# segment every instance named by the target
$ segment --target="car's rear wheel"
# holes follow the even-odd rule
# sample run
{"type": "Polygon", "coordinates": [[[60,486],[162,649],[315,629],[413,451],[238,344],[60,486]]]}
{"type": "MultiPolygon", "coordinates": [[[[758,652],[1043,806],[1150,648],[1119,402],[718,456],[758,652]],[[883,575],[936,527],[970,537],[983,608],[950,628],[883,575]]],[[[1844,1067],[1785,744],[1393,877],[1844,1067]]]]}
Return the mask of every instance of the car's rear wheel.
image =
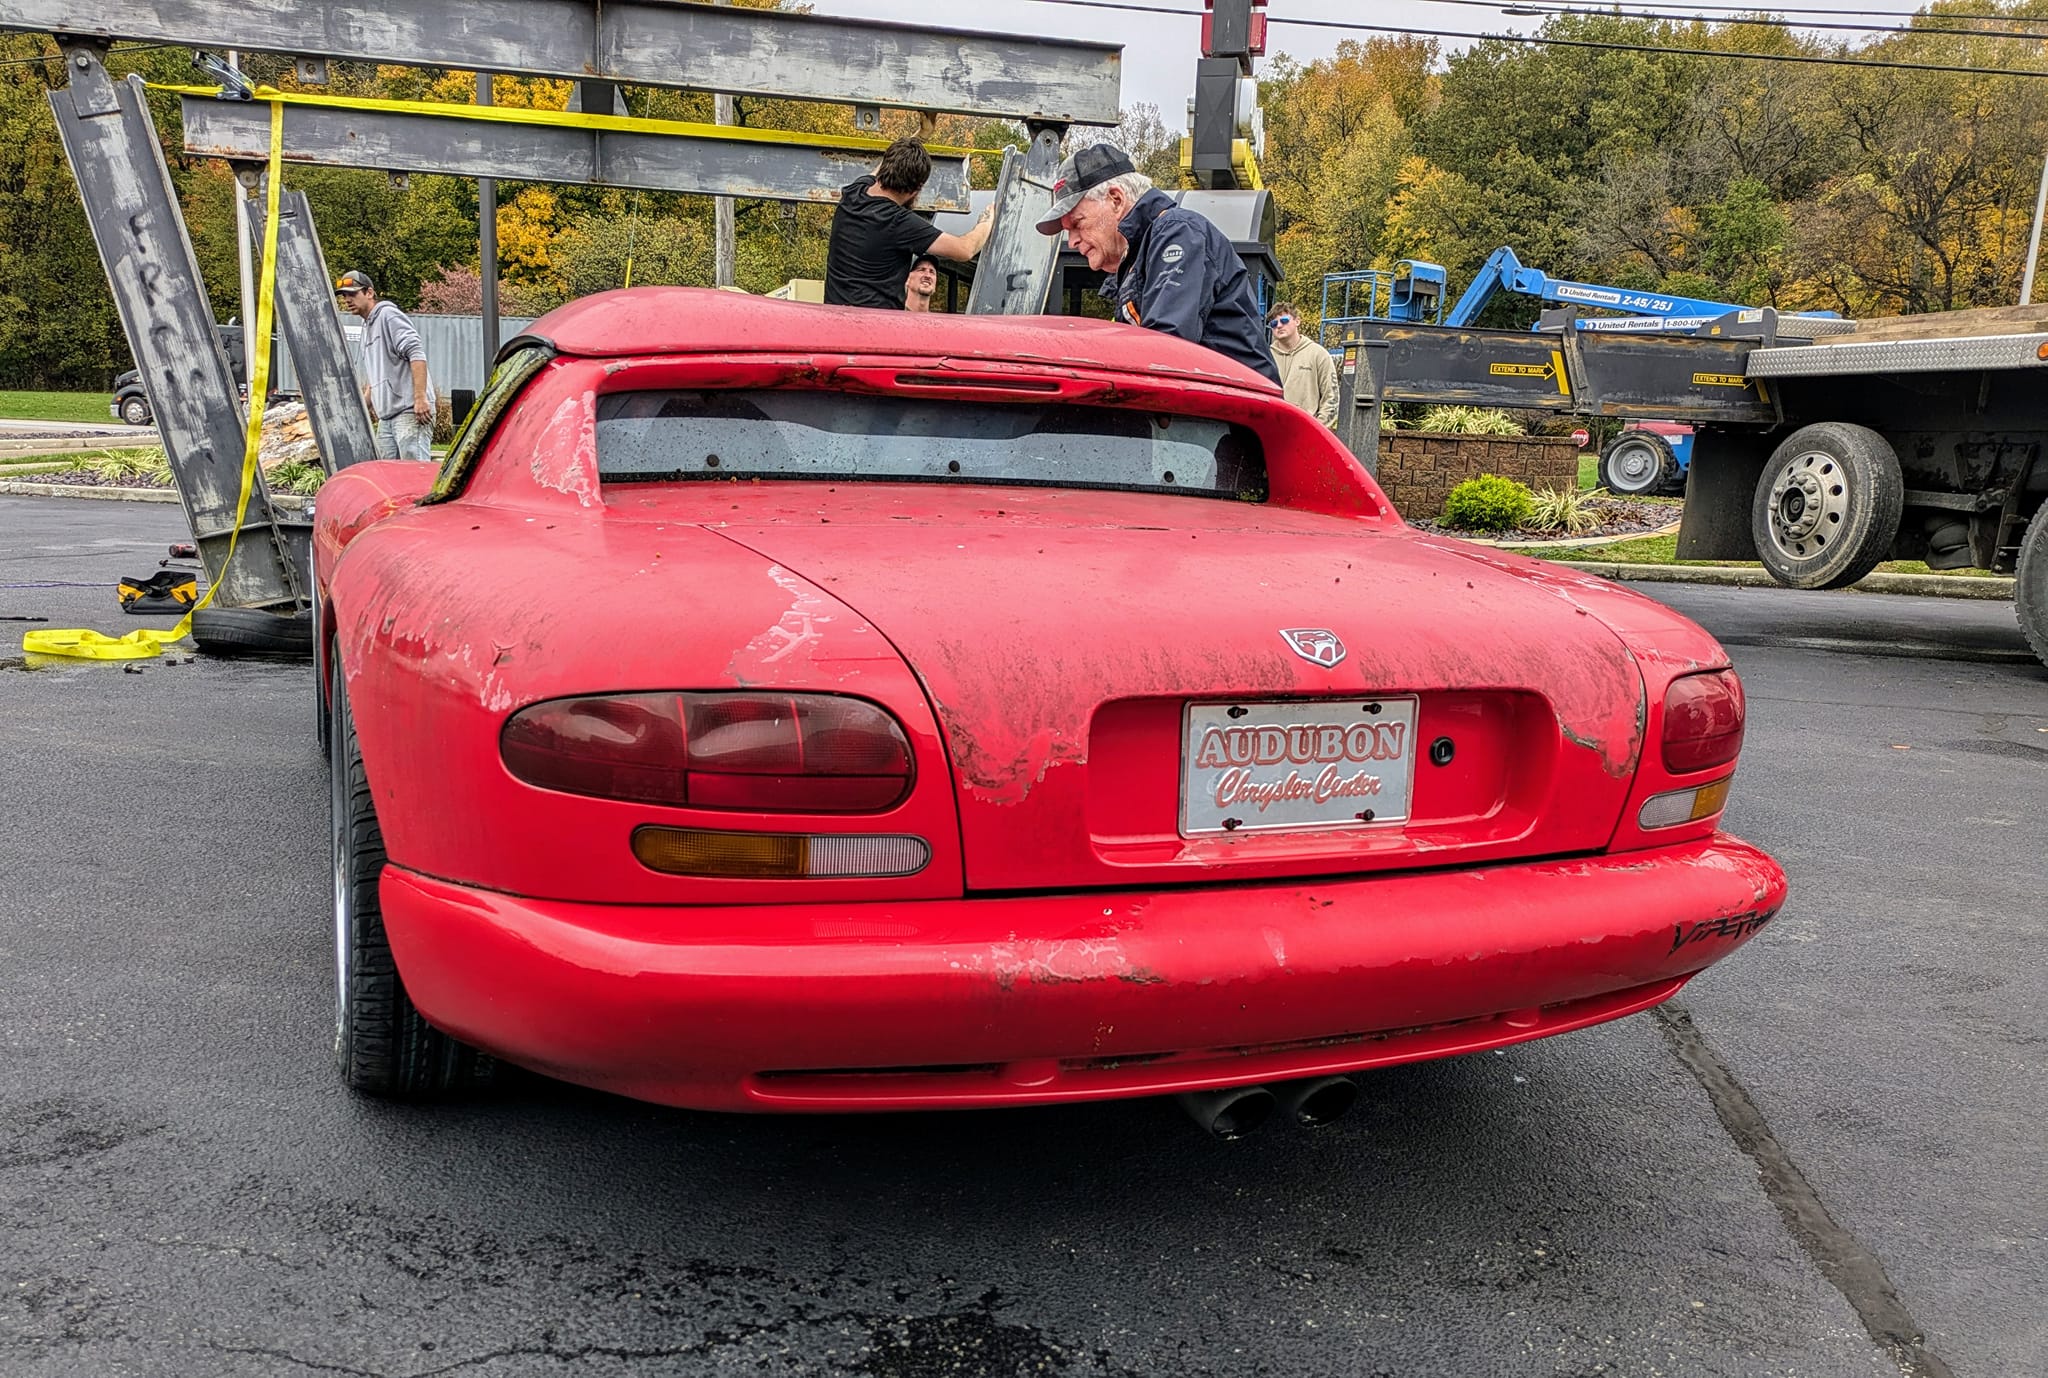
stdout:
{"type": "Polygon", "coordinates": [[[1646,432],[1627,432],[1612,443],[1602,457],[1601,474],[1603,485],[1614,493],[1627,496],[1647,495],[1659,491],[1677,472],[1677,464],[1670,446],[1661,436],[1646,432]]]}
{"type": "Polygon", "coordinates": [[[438,1099],[487,1085],[497,1072],[495,1060],[431,1027],[412,1004],[395,965],[382,920],[378,882],[387,859],[338,661],[329,687],[332,710],[331,829],[334,931],[337,991],[335,1053],[342,1080],[352,1089],[374,1095],[413,1100],[438,1099]]]}
{"type": "Polygon", "coordinates": [[[1904,483],[1897,455],[1885,438],[1866,427],[1845,423],[1819,423],[1800,428],[1776,449],[1764,470],[1752,503],[1752,532],[1761,562],[1778,583],[1795,588],[1836,588],[1856,582],[1890,555],[1904,509],[1904,483]]]}
{"type": "Polygon", "coordinates": [[[145,400],[138,397],[128,399],[121,407],[121,416],[126,423],[135,426],[141,426],[149,424],[151,420],[151,412],[145,400]]]}

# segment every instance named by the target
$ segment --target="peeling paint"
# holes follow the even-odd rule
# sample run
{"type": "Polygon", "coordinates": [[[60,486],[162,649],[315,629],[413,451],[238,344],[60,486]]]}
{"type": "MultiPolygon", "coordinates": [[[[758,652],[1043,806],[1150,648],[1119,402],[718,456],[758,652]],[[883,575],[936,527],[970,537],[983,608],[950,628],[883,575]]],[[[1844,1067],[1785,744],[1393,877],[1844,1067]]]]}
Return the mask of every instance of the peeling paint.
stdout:
{"type": "Polygon", "coordinates": [[[995,943],[969,957],[970,968],[992,976],[1001,990],[1012,991],[1020,982],[1032,985],[1054,985],[1114,980],[1139,985],[1164,983],[1165,978],[1152,970],[1132,964],[1120,943],[1114,939],[1064,939],[995,943]]]}
{"type": "Polygon", "coordinates": [[[834,621],[834,602],[779,564],[769,566],[766,576],[791,598],[790,607],[774,622],[736,651],[728,665],[728,674],[744,683],[749,670],[775,665],[801,653],[806,660],[814,656],[817,645],[823,640],[823,628],[834,621]]]}
{"type": "Polygon", "coordinates": [[[560,401],[537,438],[529,465],[534,482],[546,489],[574,496],[581,507],[599,506],[594,395],[588,390],[560,401]]]}
{"type": "Polygon", "coordinates": [[[1086,764],[1084,745],[1057,733],[1051,726],[1042,727],[1025,739],[1013,756],[1006,760],[991,755],[982,746],[965,717],[942,704],[939,711],[959,775],[968,792],[981,802],[997,805],[1021,804],[1055,764],[1086,764]]]}

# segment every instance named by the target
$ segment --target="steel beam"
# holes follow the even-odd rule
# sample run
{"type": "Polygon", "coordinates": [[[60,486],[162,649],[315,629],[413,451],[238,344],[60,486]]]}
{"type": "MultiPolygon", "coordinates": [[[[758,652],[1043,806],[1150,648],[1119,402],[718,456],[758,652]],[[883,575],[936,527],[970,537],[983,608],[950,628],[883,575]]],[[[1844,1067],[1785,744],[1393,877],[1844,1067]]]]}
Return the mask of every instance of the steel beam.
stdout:
{"type": "MultiPolygon", "coordinates": [[[[281,194],[275,297],[279,320],[322,461],[329,474],[375,457],[374,442],[351,351],[335,308],[334,286],[318,239],[310,207],[303,192],[288,191],[281,194]]],[[[260,218],[251,215],[251,223],[260,227],[260,218]]]]}
{"type": "Polygon", "coordinates": [[[273,512],[260,473],[256,477],[245,526],[229,563],[244,458],[246,416],[215,327],[208,296],[178,206],[139,76],[117,85],[110,80],[94,44],[66,44],[64,53],[72,84],[47,95],[129,343],[151,405],[207,575],[219,588],[217,603],[289,611],[301,605],[307,527],[295,524],[288,531],[273,512]]]}
{"type": "Polygon", "coordinates": [[[0,0],[0,28],[203,47],[232,45],[247,51],[568,78],[603,77],[624,83],[1059,122],[1113,125],[1119,120],[1121,45],[933,28],[833,16],[642,0],[358,0],[316,4],[287,0],[0,0]]]}
{"type": "Polygon", "coordinates": [[[1039,234],[1036,224],[1053,202],[1052,184],[1060,161],[1060,129],[1036,127],[1029,151],[1007,149],[993,204],[993,230],[978,259],[966,314],[1042,315],[1055,277],[1063,237],[1039,234]]]}
{"type": "MultiPolygon", "coordinates": [[[[287,162],[562,184],[582,184],[836,204],[841,187],[872,170],[878,154],[863,150],[829,150],[767,143],[672,135],[590,131],[573,128],[385,111],[286,105],[283,137],[287,162]]],[[[263,103],[187,97],[182,102],[186,151],[244,161],[265,158],[269,143],[269,108],[263,103]]],[[[966,209],[969,201],[966,158],[936,158],[920,205],[934,210],[966,209]]]]}

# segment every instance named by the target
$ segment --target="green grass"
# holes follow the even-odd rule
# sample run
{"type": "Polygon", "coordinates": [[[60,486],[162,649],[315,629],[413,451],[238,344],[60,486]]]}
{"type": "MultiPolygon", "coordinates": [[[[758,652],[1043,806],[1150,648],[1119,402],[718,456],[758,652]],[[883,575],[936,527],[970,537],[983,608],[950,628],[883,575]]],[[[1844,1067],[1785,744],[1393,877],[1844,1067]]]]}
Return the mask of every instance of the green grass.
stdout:
{"type": "Polygon", "coordinates": [[[1599,456],[1595,453],[1581,453],[1578,462],[1578,487],[1582,490],[1590,490],[1599,486],[1599,456]]]}
{"type": "Polygon", "coordinates": [[[59,392],[0,391],[0,418],[19,420],[115,423],[109,411],[112,394],[107,392],[82,393],[59,392]]]}

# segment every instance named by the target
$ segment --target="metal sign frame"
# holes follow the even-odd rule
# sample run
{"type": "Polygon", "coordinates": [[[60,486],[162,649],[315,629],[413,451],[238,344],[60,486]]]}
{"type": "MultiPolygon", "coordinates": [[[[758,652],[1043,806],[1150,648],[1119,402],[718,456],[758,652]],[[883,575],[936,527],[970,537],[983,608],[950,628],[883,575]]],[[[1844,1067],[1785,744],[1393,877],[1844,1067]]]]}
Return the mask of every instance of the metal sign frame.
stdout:
{"type": "MultiPolygon", "coordinates": [[[[496,121],[436,114],[286,104],[284,118],[285,160],[294,163],[548,183],[595,185],[722,196],[833,203],[843,186],[873,169],[880,152],[496,121]]],[[[187,153],[253,162],[267,156],[270,134],[268,103],[186,96],[180,102],[187,153]]],[[[966,157],[937,157],[920,206],[955,210],[966,206],[969,180],[966,157]]]]}
{"type": "Polygon", "coordinates": [[[63,49],[72,84],[47,94],[60,137],[80,188],[86,214],[208,578],[220,587],[216,601],[227,606],[295,608],[302,606],[310,527],[278,519],[259,471],[239,540],[234,537],[246,442],[246,416],[215,327],[208,298],[138,76],[117,84],[107,76],[98,44],[69,43],[63,49]]]}
{"type": "MultiPolygon", "coordinates": [[[[374,441],[347,339],[336,311],[333,283],[316,233],[309,204],[303,191],[284,191],[281,196],[275,287],[278,321],[300,383],[301,394],[323,463],[330,473],[375,457],[374,441]]],[[[261,215],[251,215],[250,222],[260,247],[261,215]]]]}
{"type": "Polygon", "coordinates": [[[241,51],[569,79],[603,78],[629,84],[1062,123],[1115,125],[1120,118],[1121,45],[920,26],[822,15],[642,0],[160,0],[0,0],[0,28],[204,48],[232,45],[241,51]]]}

